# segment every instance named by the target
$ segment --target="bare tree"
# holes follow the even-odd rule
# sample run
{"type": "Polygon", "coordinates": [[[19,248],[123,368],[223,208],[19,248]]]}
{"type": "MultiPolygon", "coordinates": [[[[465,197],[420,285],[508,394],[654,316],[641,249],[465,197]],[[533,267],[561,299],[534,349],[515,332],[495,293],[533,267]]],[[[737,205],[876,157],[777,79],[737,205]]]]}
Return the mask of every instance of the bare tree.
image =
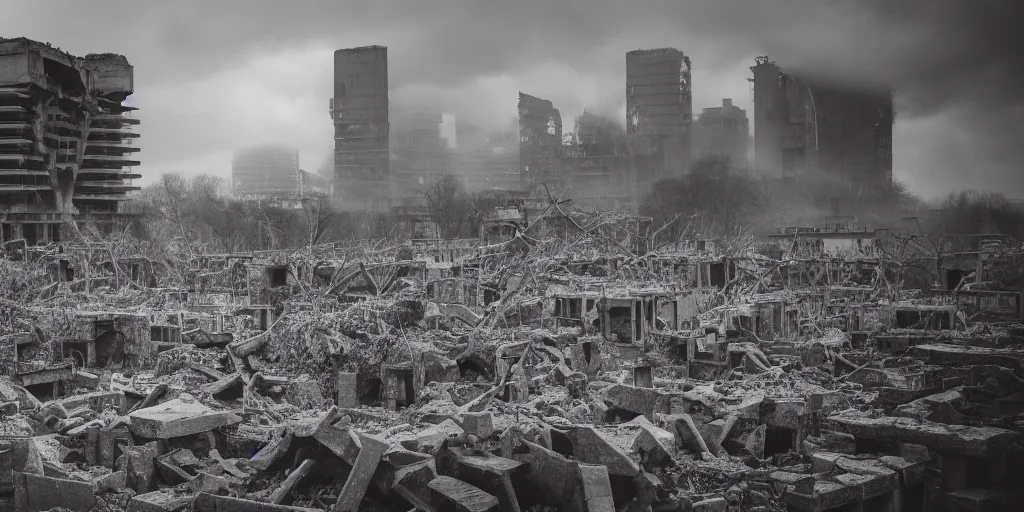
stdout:
{"type": "Polygon", "coordinates": [[[422,191],[427,203],[431,217],[437,226],[439,237],[445,239],[457,238],[461,232],[472,211],[472,202],[464,186],[458,178],[449,174],[445,174],[422,191]]]}
{"type": "Polygon", "coordinates": [[[327,198],[323,196],[315,198],[303,198],[302,205],[306,220],[307,232],[307,246],[311,251],[313,246],[319,243],[329,229],[332,220],[334,216],[334,212],[327,198]]]}

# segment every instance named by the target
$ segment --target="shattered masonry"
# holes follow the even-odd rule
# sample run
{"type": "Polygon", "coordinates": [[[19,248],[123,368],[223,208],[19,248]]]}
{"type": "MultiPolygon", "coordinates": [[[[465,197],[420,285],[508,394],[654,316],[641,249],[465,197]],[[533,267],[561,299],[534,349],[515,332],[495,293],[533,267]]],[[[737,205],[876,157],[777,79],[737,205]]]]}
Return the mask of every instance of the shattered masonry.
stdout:
{"type": "Polygon", "coordinates": [[[31,511],[61,508],[75,510],[501,510],[634,511],[1017,510],[1024,424],[1024,306],[1021,289],[1000,284],[1024,246],[1004,237],[960,236],[939,259],[893,230],[785,228],[741,246],[730,240],[683,240],[655,251],[649,246],[650,221],[623,214],[592,214],[571,204],[523,202],[521,207],[556,213],[498,216],[517,230],[486,230],[487,240],[360,241],[254,254],[197,254],[174,268],[69,243],[28,248],[20,258],[2,260],[5,269],[40,278],[34,300],[0,302],[0,427],[0,508],[31,511]],[[906,287],[892,247],[941,270],[941,282],[906,287]]]}

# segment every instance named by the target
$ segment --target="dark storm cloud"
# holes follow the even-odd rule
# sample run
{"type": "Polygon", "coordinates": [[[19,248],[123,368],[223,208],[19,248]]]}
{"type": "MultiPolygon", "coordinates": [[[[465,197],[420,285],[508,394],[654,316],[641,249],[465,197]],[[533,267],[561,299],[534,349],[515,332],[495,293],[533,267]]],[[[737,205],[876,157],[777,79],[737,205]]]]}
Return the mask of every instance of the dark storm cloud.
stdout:
{"type": "MultiPolygon", "coordinates": [[[[896,164],[921,185],[939,178],[947,188],[963,186],[950,162],[975,163],[1012,196],[1022,180],[1013,172],[1024,160],[1018,137],[1021,87],[1007,87],[1024,71],[1009,1],[911,0],[524,0],[497,2],[474,0],[403,1],[385,0],[343,2],[323,0],[272,1],[60,2],[12,2],[3,8],[0,33],[48,40],[76,54],[113,51],[126,54],[136,68],[136,82],[142,104],[148,87],[178,88],[201,96],[197,84],[265,55],[302,51],[314,43],[333,48],[371,44],[389,46],[389,79],[396,99],[411,101],[417,93],[464,118],[505,126],[514,112],[480,103],[495,103],[480,92],[489,77],[506,76],[525,92],[551,99],[564,111],[566,128],[583,107],[616,116],[624,96],[625,51],[674,45],[694,60],[695,112],[727,95],[743,104],[750,57],[766,53],[788,69],[806,71],[832,79],[893,87],[898,93],[899,120],[910,123],[897,131],[896,164]],[[926,154],[906,148],[934,142],[935,151],[926,154]],[[935,143],[936,137],[949,139],[947,144],[935,143]],[[473,86],[478,94],[464,94],[473,86]]],[[[204,124],[219,130],[198,142],[190,122],[168,105],[159,119],[145,119],[163,125],[145,144],[150,158],[238,142],[229,133],[233,122],[229,113],[203,113],[204,124]]],[[[283,79],[274,85],[279,95],[316,96],[315,101],[326,104],[329,75],[315,84],[283,79]]],[[[497,89],[502,105],[515,105],[507,85],[497,89]]],[[[308,123],[325,123],[323,114],[308,123]]],[[[207,101],[190,96],[182,101],[207,101]]]]}

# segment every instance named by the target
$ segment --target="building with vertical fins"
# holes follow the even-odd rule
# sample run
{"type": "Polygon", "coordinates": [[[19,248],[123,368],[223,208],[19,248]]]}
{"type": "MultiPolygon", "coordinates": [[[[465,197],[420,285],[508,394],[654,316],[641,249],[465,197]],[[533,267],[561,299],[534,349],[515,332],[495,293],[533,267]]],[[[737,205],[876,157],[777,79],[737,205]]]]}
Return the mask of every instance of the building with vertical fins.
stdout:
{"type": "Polygon", "coordinates": [[[139,189],[131,181],[140,177],[133,168],[139,165],[133,154],[140,150],[131,143],[139,135],[132,130],[139,122],[129,114],[135,109],[122,103],[133,93],[133,68],[124,56],[113,54],[92,54],[79,58],[46,44],[23,38],[0,39],[0,217],[0,235],[5,241],[23,237],[30,245],[59,241],[62,222],[87,217],[103,227],[120,218],[121,204],[128,200],[128,192],[139,189]]]}
{"type": "Polygon", "coordinates": [[[892,133],[894,114],[892,90],[852,87],[787,73],[766,56],[757,58],[753,67],[755,154],[755,171],[764,177],[788,179],[816,179],[838,193],[864,197],[886,194],[892,186],[892,133]]]}
{"type": "Polygon", "coordinates": [[[334,53],[334,95],[330,102],[330,113],[335,127],[334,198],[342,209],[386,209],[392,206],[392,198],[390,172],[388,70],[387,48],[381,45],[338,50],[334,53]]]}
{"type": "Polygon", "coordinates": [[[633,142],[637,163],[637,179],[640,186],[645,187],[656,180],[681,176],[688,170],[691,159],[692,102],[691,61],[682,51],[672,48],[629,51],[626,55],[626,120],[627,132],[633,142]]]}

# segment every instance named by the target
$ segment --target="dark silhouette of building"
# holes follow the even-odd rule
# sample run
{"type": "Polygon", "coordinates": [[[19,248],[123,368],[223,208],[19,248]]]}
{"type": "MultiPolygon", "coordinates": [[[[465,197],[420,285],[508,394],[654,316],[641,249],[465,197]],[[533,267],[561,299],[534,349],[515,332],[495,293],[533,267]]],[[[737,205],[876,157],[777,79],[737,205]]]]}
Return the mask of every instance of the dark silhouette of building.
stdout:
{"type": "Polygon", "coordinates": [[[297,150],[271,145],[263,145],[236,152],[232,162],[232,188],[235,194],[245,197],[283,197],[297,194],[299,190],[299,155],[297,150]]]}
{"type": "Polygon", "coordinates": [[[520,141],[519,148],[519,162],[523,190],[530,194],[543,194],[545,185],[552,194],[560,193],[565,185],[561,170],[562,124],[560,112],[553,105],[551,101],[538,98],[520,92],[518,105],[520,141]]]}
{"type": "Polygon", "coordinates": [[[680,51],[672,48],[629,51],[626,55],[626,82],[627,132],[633,140],[639,182],[645,186],[659,179],[677,177],[685,173],[691,160],[692,110],[690,59],[680,51]]]}
{"type": "Polygon", "coordinates": [[[335,162],[334,197],[343,209],[367,209],[390,208],[392,200],[390,176],[388,78],[387,48],[382,46],[370,46],[336,51],[334,55],[334,96],[330,103],[330,111],[335,127],[335,162]]]}
{"type": "Polygon", "coordinates": [[[892,130],[894,115],[891,91],[842,85],[787,73],[766,57],[758,57],[753,67],[755,143],[755,169],[761,176],[788,179],[815,179],[839,192],[860,195],[875,195],[887,193],[892,185],[892,130]]]}
{"type": "Polygon", "coordinates": [[[749,122],[745,111],[733,105],[731,99],[722,99],[722,107],[705,108],[694,124],[693,143],[694,152],[693,157],[697,158],[715,156],[728,158],[733,168],[747,169],[747,154],[749,143],[749,122]]]}
{"type": "Polygon", "coordinates": [[[619,210],[633,210],[635,205],[635,177],[630,159],[628,139],[624,128],[612,119],[601,117],[585,111],[576,121],[576,126],[570,141],[563,146],[563,171],[571,184],[571,196],[575,204],[581,207],[600,210],[614,209],[619,210]]]}

